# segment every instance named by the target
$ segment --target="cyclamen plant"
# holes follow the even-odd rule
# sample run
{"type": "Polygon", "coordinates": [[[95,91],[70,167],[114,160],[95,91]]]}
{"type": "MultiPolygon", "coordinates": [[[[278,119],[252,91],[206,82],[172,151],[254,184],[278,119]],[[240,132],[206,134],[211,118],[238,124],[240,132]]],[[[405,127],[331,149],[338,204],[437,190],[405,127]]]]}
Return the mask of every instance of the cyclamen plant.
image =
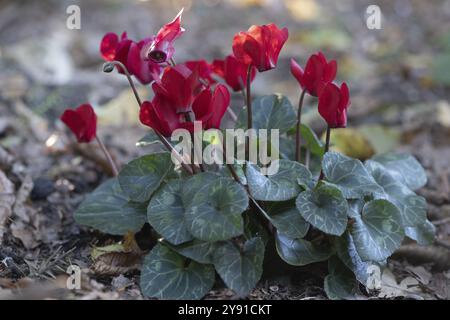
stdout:
{"type": "MultiPolygon", "coordinates": [[[[288,29],[280,29],[274,24],[252,27],[246,32],[240,32],[233,39],[232,54],[211,64],[203,60],[174,64],[174,42],[183,32],[180,13],[174,20],[163,27],[156,36],[136,42],[129,39],[124,32],[120,38],[111,32],[102,39],[100,51],[106,62],[104,70],[110,73],[114,68],[128,77],[140,109],[140,121],[152,130],[139,144],[149,144],[159,140],[168,152],[151,153],[131,161],[114,177],[108,180],[87,196],[75,213],[76,222],[118,236],[138,231],[148,222],[159,240],[143,260],[140,283],[143,295],[164,299],[200,299],[214,286],[217,273],[228,287],[244,298],[262,277],[265,252],[269,242],[274,242],[279,256],[290,265],[299,266],[328,261],[329,273],[324,282],[325,293],[332,299],[351,298],[360,288],[366,286],[373,266],[383,267],[406,236],[424,245],[434,241],[434,227],[426,218],[426,201],[413,192],[426,184],[427,179],[423,168],[412,155],[394,153],[379,155],[365,162],[329,150],[331,129],[346,127],[350,99],[347,84],[334,84],[337,71],[337,61],[328,61],[320,51],[309,58],[304,69],[291,59],[291,72],[302,87],[297,114],[288,99],[278,94],[251,99],[251,83],[257,73],[276,68],[279,53],[288,37],[288,29]],[[245,105],[236,122],[237,128],[278,129],[281,134],[279,168],[277,173],[267,176],[261,173],[261,163],[246,162],[212,166],[183,162],[181,167],[171,162],[171,154],[181,161],[184,155],[178,154],[169,138],[176,129],[184,128],[195,135],[193,121],[201,121],[201,130],[220,129],[221,121],[230,104],[230,94],[226,86],[217,82],[220,77],[234,91],[244,91],[245,105]],[[318,111],[328,125],[325,145],[320,141],[310,127],[300,122],[305,93],[318,98],[318,111]],[[132,75],[143,84],[151,83],[154,94],[153,100],[141,102],[134,85],[132,75]]],[[[67,110],[61,118],[75,134],[79,142],[91,142],[96,136],[96,117],[91,105],[85,104],[74,110],[67,110]]],[[[114,163],[101,142],[97,139],[113,167],[114,163]]],[[[213,143],[205,138],[204,144],[213,143]]]]}

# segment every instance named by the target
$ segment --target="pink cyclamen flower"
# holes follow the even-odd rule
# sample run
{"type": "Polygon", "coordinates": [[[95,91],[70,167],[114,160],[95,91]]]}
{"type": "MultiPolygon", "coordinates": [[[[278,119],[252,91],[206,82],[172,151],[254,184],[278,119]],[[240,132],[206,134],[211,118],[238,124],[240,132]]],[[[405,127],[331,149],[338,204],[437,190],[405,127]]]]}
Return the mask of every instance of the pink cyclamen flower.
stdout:
{"type": "Polygon", "coordinates": [[[318,103],[318,110],[320,114],[324,119],[327,123],[330,128],[342,128],[346,127],[347,123],[347,110],[350,105],[350,99],[348,86],[344,81],[340,88],[334,83],[330,82],[325,85],[321,92],[319,96],[318,103]]]}
{"type": "Polygon", "coordinates": [[[317,96],[321,93],[319,91],[329,82],[334,81],[337,71],[337,64],[335,60],[328,61],[321,51],[310,56],[306,64],[305,70],[293,59],[291,59],[291,72],[297,80],[302,88],[308,92],[311,96],[317,96]]]}
{"type": "Polygon", "coordinates": [[[151,60],[156,63],[162,63],[170,60],[173,55],[175,50],[173,45],[175,40],[184,33],[185,29],[181,27],[181,20],[183,8],[174,19],[174,20],[167,24],[162,27],[157,34],[149,46],[146,52],[146,56],[151,60]]]}
{"type": "Polygon", "coordinates": [[[75,109],[66,109],[60,118],[75,135],[79,143],[88,143],[92,141],[96,136],[96,130],[97,118],[95,112],[90,104],[83,104],[75,109]]]}

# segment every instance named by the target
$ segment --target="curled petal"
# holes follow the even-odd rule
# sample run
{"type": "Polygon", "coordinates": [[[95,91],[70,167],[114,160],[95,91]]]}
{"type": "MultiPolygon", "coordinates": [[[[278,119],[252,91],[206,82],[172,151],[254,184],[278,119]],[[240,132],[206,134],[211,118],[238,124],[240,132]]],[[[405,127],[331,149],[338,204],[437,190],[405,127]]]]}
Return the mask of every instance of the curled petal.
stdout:
{"type": "Polygon", "coordinates": [[[119,37],[114,33],[107,33],[103,38],[100,45],[100,52],[103,58],[107,61],[111,61],[115,60],[116,55],[116,51],[119,41],[119,37]]]}
{"type": "Polygon", "coordinates": [[[221,121],[230,103],[230,93],[224,85],[217,85],[214,92],[211,103],[212,107],[212,114],[205,129],[214,128],[219,129],[220,127],[221,121]]]}
{"type": "Polygon", "coordinates": [[[64,122],[75,135],[77,139],[80,143],[86,142],[87,143],[91,141],[95,138],[96,134],[96,126],[97,118],[95,112],[90,104],[84,104],[75,109],[69,109],[65,110],[60,119],[64,122]]]}
{"type": "Polygon", "coordinates": [[[183,12],[183,8],[178,14],[173,21],[165,25],[160,29],[148,50],[147,57],[157,63],[162,63],[170,60],[174,52],[173,44],[176,39],[184,33],[185,29],[181,27],[181,17],[183,12]]]}

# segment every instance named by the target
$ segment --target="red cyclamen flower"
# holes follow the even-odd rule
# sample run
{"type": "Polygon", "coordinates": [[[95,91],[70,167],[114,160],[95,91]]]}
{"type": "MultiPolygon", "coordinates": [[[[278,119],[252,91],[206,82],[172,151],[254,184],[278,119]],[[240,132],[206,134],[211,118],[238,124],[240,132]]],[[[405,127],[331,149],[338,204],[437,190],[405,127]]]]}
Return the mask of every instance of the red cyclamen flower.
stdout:
{"type": "Polygon", "coordinates": [[[66,109],[60,118],[69,128],[75,135],[79,143],[83,143],[83,142],[87,143],[92,141],[96,136],[96,126],[97,118],[95,112],[90,104],[81,104],[78,108],[74,109],[66,109]]]}
{"type": "Polygon", "coordinates": [[[168,100],[175,109],[177,113],[183,113],[192,111],[192,102],[196,95],[199,93],[203,86],[199,79],[198,69],[191,70],[183,64],[179,64],[173,67],[167,67],[164,71],[161,79],[153,83],[152,87],[156,95],[164,96],[166,100],[168,100]]]}
{"type": "Polygon", "coordinates": [[[199,78],[203,80],[206,84],[210,84],[211,85],[216,83],[216,82],[212,77],[213,70],[211,64],[204,60],[193,60],[191,61],[187,61],[183,64],[192,71],[193,71],[197,70],[199,78]]]}
{"type": "MultiPolygon", "coordinates": [[[[143,124],[148,126],[159,132],[164,136],[169,137],[175,129],[182,128],[194,132],[194,123],[187,121],[186,113],[177,112],[177,106],[164,95],[156,94],[152,102],[145,101],[140,110],[140,120],[143,124]]],[[[230,94],[224,85],[218,85],[212,93],[209,87],[202,90],[193,100],[191,108],[197,121],[202,121],[202,129],[219,128],[223,116],[230,103],[230,94]]]]}
{"type": "MultiPolygon", "coordinates": [[[[141,52],[145,46],[153,41],[151,37],[138,42],[133,41],[127,38],[126,32],[123,32],[119,40],[118,34],[112,33],[107,33],[101,41],[100,50],[102,57],[107,61],[119,61],[127,68],[131,75],[133,75],[143,84],[147,84],[157,78],[161,72],[161,67],[157,64],[146,59],[142,56],[141,52]]],[[[123,74],[125,71],[118,67],[118,71],[123,74]]]]}
{"type": "Polygon", "coordinates": [[[260,72],[266,71],[275,68],[277,63],[280,51],[288,37],[288,28],[279,29],[275,24],[267,24],[269,25],[255,26],[251,26],[247,32],[240,32],[234,36],[233,43],[233,51],[236,58],[247,65],[251,64],[257,68],[260,72]]]}
{"type": "MultiPolygon", "coordinates": [[[[212,66],[214,74],[215,73],[219,76],[224,79],[227,84],[235,91],[240,91],[244,89],[247,83],[247,72],[248,66],[238,60],[232,55],[228,55],[224,60],[214,60],[212,66]]],[[[251,81],[253,81],[256,75],[256,68],[253,67],[251,74],[251,81]]]]}
{"type": "Polygon", "coordinates": [[[181,27],[181,17],[183,12],[183,8],[174,19],[173,21],[163,26],[158,32],[146,51],[146,57],[150,59],[156,63],[162,63],[167,61],[171,59],[175,50],[173,44],[176,39],[184,33],[185,29],[181,27]]]}
{"type": "Polygon", "coordinates": [[[327,62],[327,60],[323,53],[319,52],[310,56],[306,64],[305,70],[302,69],[300,65],[298,65],[294,59],[291,59],[291,72],[297,80],[302,88],[307,91],[310,95],[317,96],[321,93],[319,91],[329,82],[331,82],[335,79],[337,70],[337,64],[335,60],[327,62]]]}
{"type": "MultiPolygon", "coordinates": [[[[127,32],[123,32],[120,38],[117,34],[113,33],[108,33],[104,35],[100,44],[100,52],[105,61],[118,61],[125,65],[127,65],[129,49],[133,41],[127,38],[127,32]]],[[[123,70],[119,69],[119,73],[124,73],[123,70]]]]}
{"type": "Polygon", "coordinates": [[[345,82],[341,85],[340,89],[335,83],[330,82],[324,86],[319,96],[318,103],[318,110],[320,114],[325,120],[330,128],[342,128],[346,127],[347,123],[347,110],[350,105],[350,100],[349,91],[348,87],[345,82]]]}

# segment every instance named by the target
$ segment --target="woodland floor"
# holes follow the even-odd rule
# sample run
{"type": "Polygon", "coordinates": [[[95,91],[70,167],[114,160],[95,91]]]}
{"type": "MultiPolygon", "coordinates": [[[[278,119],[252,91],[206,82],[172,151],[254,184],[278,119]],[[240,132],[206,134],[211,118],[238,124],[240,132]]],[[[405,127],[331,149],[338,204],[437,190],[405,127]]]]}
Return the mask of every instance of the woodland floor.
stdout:
{"type": "MultiPolygon", "coordinates": [[[[254,93],[280,92],[290,97],[295,104],[299,94],[297,84],[289,73],[289,57],[294,56],[303,64],[308,54],[321,49],[339,61],[339,77],[349,83],[352,96],[349,126],[364,142],[359,146],[348,146],[349,138],[344,136],[336,143],[341,150],[364,159],[374,153],[395,149],[412,152],[426,169],[430,181],[418,193],[427,198],[429,219],[437,226],[437,243],[429,248],[406,242],[390,262],[383,281],[393,290],[361,294],[360,299],[391,298],[450,299],[450,133],[450,72],[450,43],[450,4],[445,1],[396,0],[392,1],[297,1],[293,0],[265,1],[171,1],[177,9],[156,0],[146,2],[132,1],[127,5],[120,1],[70,1],[81,5],[82,29],[73,31],[65,28],[65,1],[0,1],[0,299],[16,297],[71,299],[142,299],[138,286],[140,255],[121,252],[104,254],[93,262],[94,248],[117,244],[121,240],[77,225],[73,219],[73,212],[84,196],[108,177],[107,166],[95,145],[77,145],[56,119],[67,106],[73,107],[88,100],[99,108],[99,132],[118,163],[123,164],[144,151],[133,144],[146,133],[137,121],[137,109],[124,79],[118,75],[102,74],[98,47],[102,35],[109,31],[120,32],[125,30],[135,38],[153,33],[182,6],[186,6],[184,21],[187,31],[177,44],[177,61],[204,57],[209,60],[229,54],[233,33],[252,25],[274,21],[290,28],[290,39],[281,56],[277,70],[258,75],[254,93]],[[384,15],[382,30],[367,30],[364,23],[365,8],[372,3],[379,4],[384,15]],[[78,264],[83,270],[82,290],[66,290],[66,269],[69,264],[78,264]]],[[[280,273],[278,266],[268,266],[268,272],[248,299],[326,299],[322,288],[324,273],[321,264],[280,273]]],[[[310,109],[305,118],[319,133],[325,128],[312,107],[315,101],[307,99],[305,109],[310,109]]],[[[234,299],[239,298],[219,284],[205,299],[234,299]]],[[[145,242],[145,231],[135,239],[142,249],[152,245],[145,242]]],[[[234,108],[239,109],[241,96],[237,95],[233,100],[234,108]]],[[[149,88],[143,88],[142,94],[147,95],[149,88]]]]}

